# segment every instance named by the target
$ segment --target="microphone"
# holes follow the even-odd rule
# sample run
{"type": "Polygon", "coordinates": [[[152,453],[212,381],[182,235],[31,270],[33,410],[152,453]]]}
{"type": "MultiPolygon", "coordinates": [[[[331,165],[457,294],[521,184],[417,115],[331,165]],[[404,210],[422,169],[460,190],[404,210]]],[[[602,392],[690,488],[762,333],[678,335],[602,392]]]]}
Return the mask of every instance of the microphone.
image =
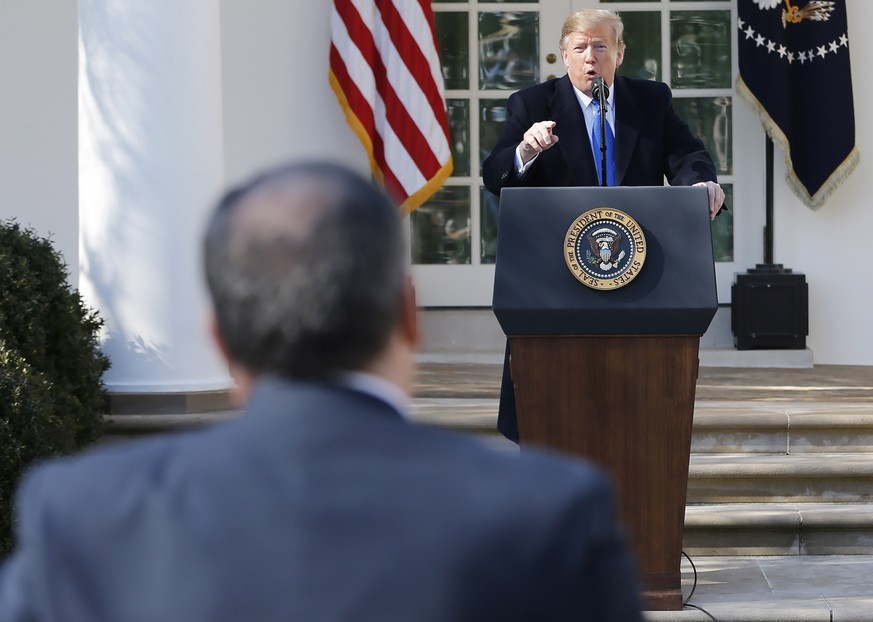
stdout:
{"type": "Polygon", "coordinates": [[[607,176],[606,129],[606,106],[609,93],[609,89],[602,77],[597,77],[593,80],[592,87],[592,91],[593,97],[599,102],[600,117],[599,132],[601,156],[601,186],[608,186],[607,176]]]}
{"type": "Polygon", "coordinates": [[[593,80],[593,85],[592,89],[593,97],[597,99],[602,105],[609,98],[609,88],[602,77],[598,77],[593,80]]]}

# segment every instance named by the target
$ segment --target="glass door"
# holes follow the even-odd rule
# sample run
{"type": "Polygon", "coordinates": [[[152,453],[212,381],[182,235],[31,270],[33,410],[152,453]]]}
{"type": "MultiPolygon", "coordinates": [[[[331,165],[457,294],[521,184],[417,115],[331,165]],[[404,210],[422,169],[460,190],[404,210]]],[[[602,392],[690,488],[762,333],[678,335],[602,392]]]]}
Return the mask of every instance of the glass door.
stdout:
{"type": "Polygon", "coordinates": [[[558,45],[562,21],[570,11],[570,0],[476,1],[439,0],[432,3],[445,83],[454,159],[454,174],[433,198],[410,215],[412,260],[419,305],[427,307],[464,307],[491,306],[496,244],[497,198],[484,190],[481,180],[481,163],[496,142],[506,117],[505,101],[513,91],[535,84],[552,75],[561,75],[563,71],[558,45]]]}

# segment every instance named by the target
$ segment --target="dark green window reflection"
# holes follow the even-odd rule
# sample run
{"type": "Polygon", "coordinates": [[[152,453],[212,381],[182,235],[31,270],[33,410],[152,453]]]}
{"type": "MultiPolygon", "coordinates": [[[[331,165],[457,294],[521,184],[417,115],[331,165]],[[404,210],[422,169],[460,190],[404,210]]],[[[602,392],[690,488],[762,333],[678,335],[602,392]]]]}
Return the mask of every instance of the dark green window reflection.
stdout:
{"type": "Polygon", "coordinates": [[[482,162],[488,155],[495,146],[507,119],[506,99],[484,99],[479,101],[479,122],[480,168],[482,162]]]}
{"type": "Polygon", "coordinates": [[[731,41],[730,11],[712,10],[714,11],[675,11],[670,13],[671,61],[671,87],[676,88],[731,88],[731,41]]]}
{"type": "Polygon", "coordinates": [[[480,12],[478,25],[479,59],[479,89],[517,89],[539,83],[539,14],[535,12],[480,12]]]}
{"type": "Polygon", "coordinates": [[[719,175],[733,175],[732,160],[732,101],[730,97],[721,96],[712,98],[674,98],[674,106],[677,113],[687,122],[695,136],[702,139],[716,166],[719,175]]]}
{"type": "Polygon", "coordinates": [[[497,245],[497,230],[499,198],[482,187],[480,189],[480,224],[480,235],[481,249],[480,260],[481,264],[495,264],[497,245]]]}
{"type": "Polygon", "coordinates": [[[434,24],[440,51],[440,57],[446,90],[463,90],[469,88],[469,21],[467,12],[434,12],[434,24]]]}
{"type": "Polygon", "coordinates": [[[479,0],[480,4],[493,3],[508,3],[510,2],[519,4],[522,3],[537,3],[539,0],[479,0]]]}
{"type": "Polygon", "coordinates": [[[622,20],[625,26],[623,38],[626,45],[624,58],[618,73],[628,77],[655,80],[661,80],[661,13],[656,11],[645,11],[641,12],[622,12],[622,20]]]}
{"type": "Polygon", "coordinates": [[[470,207],[470,188],[466,186],[443,186],[429,201],[413,212],[410,217],[412,229],[412,263],[417,264],[471,264],[470,207]]]}
{"type": "Polygon", "coordinates": [[[466,176],[470,175],[469,105],[469,100],[463,99],[447,99],[447,106],[448,120],[451,137],[451,146],[453,158],[453,176],[466,176]]]}
{"type": "Polygon", "coordinates": [[[721,184],[725,194],[725,205],[728,209],[724,211],[711,222],[714,258],[716,262],[734,262],[733,216],[734,212],[733,197],[733,188],[732,184],[721,184]]]}
{"type": "Polygon", "coordinates": [[[626,3],[635,2],[639,3],[650,2],[660,2],[660,0],[600,0],[600,4],[619,3],[626,3]]]}

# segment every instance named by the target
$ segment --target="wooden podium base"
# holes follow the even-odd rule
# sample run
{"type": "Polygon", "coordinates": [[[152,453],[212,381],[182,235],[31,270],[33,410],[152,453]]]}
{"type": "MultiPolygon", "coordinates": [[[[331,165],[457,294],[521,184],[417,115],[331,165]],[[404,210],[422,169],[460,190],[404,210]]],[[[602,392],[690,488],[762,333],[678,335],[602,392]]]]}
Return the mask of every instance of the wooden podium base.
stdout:
{"type": "Polygon", "coordinates": [[[647,610],[680,610],[682,606],[680,567],[695,391],[698,372],[699,336],[643,336],[511,337],[511,370],[515,386],[521,446],[543,446],[585,458],[599,465],[612,475],[617,491],[619,518],[626,527],[639,563],[647,610]]]}

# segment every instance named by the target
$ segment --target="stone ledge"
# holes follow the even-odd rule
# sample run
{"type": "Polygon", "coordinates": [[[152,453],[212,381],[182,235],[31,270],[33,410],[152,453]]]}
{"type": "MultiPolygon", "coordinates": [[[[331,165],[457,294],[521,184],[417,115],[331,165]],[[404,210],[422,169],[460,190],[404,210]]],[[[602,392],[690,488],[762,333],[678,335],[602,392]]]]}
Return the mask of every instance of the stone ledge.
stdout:
{"type": "Polygon", "coordinates": [[[185,392],[173,393],[115,393],[111,392],[107,394],[106,413],[112,415],[166,415],[206,413],[229,410],[233,409],[230,390],[220,391],[185,392]]]}

